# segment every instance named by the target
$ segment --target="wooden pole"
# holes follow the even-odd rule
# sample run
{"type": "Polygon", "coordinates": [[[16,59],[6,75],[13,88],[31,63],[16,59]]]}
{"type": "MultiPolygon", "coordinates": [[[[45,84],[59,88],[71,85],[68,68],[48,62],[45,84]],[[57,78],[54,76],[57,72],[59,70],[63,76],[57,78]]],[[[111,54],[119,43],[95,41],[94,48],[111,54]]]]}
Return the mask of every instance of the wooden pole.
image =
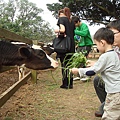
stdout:
{"type": "MultiPolygon", "coordinates": [[[[35,70],[31,70],[31,78],[32,82],[37,84],[37,71],[35,70]]],[[[37,45],[38,44],[38,40],[33,40],[33,42],[32,40],[33,44],[37,45]]]]}
{"type": "Polygon", "coordinates": [[[32,82],[37,84],[37,74],[36,70],[31,70],[31,78],[32,82]]]}

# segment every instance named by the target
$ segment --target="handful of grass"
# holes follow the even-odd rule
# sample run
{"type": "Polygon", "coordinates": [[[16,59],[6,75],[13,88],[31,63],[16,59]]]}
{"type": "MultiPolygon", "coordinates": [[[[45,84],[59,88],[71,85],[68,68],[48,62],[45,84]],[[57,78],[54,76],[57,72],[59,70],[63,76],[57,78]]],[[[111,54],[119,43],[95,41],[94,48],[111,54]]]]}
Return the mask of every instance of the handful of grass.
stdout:
{"type": "MultiPolygon", "coordinates": [[[[68,87],[70,84],[70,76],[72,76],[71,72],[70,71],[71,68],[78,68],[86,66],[86,62],[87,60],[85,56],[83,56],[85,55],[80,52],[75,52],[77,53],[72,54],[72,56],[69,60],[67,59],[67,63],[65,67],[65,71],[68,70],[67,74],[68,78],[68,87]]],[[[70,53],[65,56],[67,57],[67,55],[71,55],[70,53]]]]}
{"type": "Polygon", "coordinates": [[[74,67],[77,68],[86,66],[86,62],[87,60],[85,56],[83,56],[85,55],[80,52],[75,52],[77,53],[74,53],[70,59],[68,61],[66,66],[68,70],[69,69],[74,68],[74,67]]]}

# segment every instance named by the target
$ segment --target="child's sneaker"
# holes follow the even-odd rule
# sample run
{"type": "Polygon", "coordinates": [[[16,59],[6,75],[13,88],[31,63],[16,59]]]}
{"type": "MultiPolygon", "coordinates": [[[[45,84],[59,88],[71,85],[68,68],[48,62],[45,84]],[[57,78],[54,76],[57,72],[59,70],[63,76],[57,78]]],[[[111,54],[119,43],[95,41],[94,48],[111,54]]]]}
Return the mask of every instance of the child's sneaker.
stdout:
{"type": "Polygon", "coordinates": [[[80,77],[76,77],[72,79],[74,80],[73,81],[82,79],[80,77]]]}
{"type": "Polygon", "coordinates": [[[91,77],[85,76],[80,79],[80,80],[84,82],[86,82],[90,81],[91,77]]]}

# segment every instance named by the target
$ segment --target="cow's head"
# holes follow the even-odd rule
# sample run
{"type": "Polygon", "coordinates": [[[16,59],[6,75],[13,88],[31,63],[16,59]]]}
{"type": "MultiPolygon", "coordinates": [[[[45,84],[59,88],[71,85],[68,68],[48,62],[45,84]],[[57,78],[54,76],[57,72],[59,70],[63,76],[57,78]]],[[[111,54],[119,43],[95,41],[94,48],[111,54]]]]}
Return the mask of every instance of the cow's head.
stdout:
{"type": "Polygon", "coordinates": [[[51,68],[57,68],[58,66],[58,62],[49,57],[44,51],[37,46],[37,48],[34,47],[36,47],[34,44],[33,48],[25,47],[20,47],[19,49],[19,53],[22,58],[24,58],[25,61],[24,62],[26,67],[32,69],[37,70],[41,70],[51,68]]]}

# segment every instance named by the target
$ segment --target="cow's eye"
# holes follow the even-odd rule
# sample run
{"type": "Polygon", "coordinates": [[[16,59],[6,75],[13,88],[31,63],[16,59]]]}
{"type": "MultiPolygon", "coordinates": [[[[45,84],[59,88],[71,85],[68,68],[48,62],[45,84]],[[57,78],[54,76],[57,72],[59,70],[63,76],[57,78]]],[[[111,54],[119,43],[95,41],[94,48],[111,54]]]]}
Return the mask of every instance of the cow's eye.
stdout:
{"type": "Polygon", "coordinates": [[[39,52],[39,56],[41,59],[45,57],[45,53],[41,51],[39,52]]]}

